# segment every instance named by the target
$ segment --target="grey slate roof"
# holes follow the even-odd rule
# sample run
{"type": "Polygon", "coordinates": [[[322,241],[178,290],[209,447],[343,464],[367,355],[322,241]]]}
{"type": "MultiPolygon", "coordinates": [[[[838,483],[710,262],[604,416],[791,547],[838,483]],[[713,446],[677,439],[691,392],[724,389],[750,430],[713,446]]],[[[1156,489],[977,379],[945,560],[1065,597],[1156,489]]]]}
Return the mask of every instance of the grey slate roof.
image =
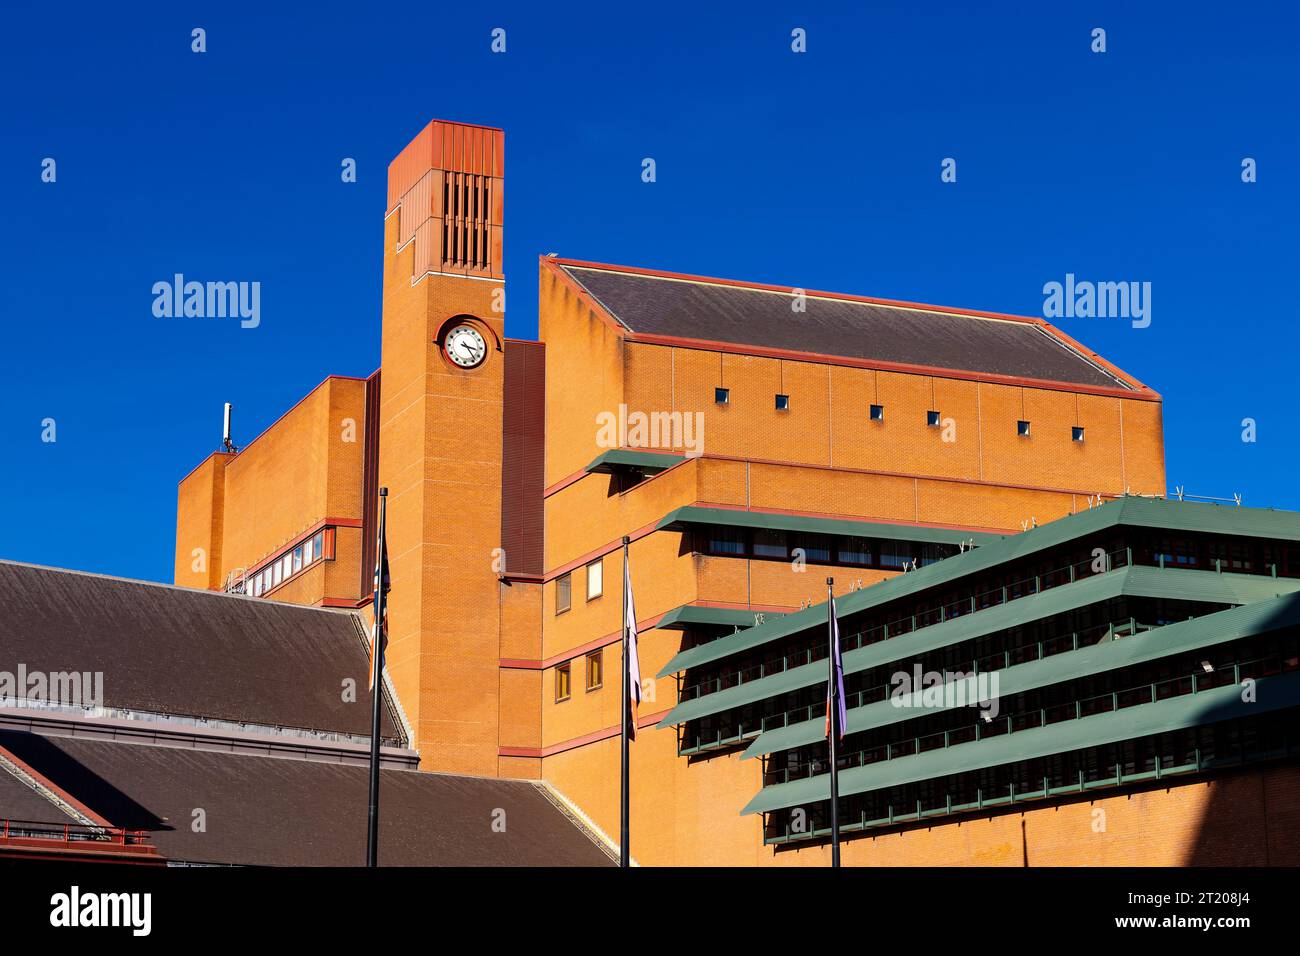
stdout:
{"type": "MultiPolygon", "coordinates": [[[[367,654],[356,615],[349,612],[309,608],[253,598],[0,561],[0,670],[15,673],[20,663],[30,672],[103,672],[104,707],[369,736],[370,708],[366,687],[367,654]],[[343,702],[343,680],[350,678],[357,683],[356,702],[343,702]]],[[[386,740],[400,735],[386,713],[382,732],[386,740]]]]}
{"type": "MultiPolygon", "coordinates": [[[[83,738],[54,737],[0,730],[0,744],[45,778],[117,826],[147,831],[153,843],[169,861],[250,865],[359,866],[364,865],[368,798],[367,767],[83,738]],[[195,833],[194,810],[203,810],[204,830],[195,833]]],[[[433,866],[605,866],[612,862],[601,847],[531,782],[424,773],[411,770],[381,771],[380,865],[433,866]],[[504,818],[504,833],[493,830],[493,820],[504,818]]]]}
{"type": "Polygon", "coordinates": [[[791,310],[792,294],[744,286],[618,271],[616,266],[597,268],[562,263],[561,268],[631,332],[687,338],[828,355],[1113,388],[1134,388],[1032,323],[977,317],[943,310],[939,307],[910,308],[831,297],[807,297],[805,313],[791,310]]]}

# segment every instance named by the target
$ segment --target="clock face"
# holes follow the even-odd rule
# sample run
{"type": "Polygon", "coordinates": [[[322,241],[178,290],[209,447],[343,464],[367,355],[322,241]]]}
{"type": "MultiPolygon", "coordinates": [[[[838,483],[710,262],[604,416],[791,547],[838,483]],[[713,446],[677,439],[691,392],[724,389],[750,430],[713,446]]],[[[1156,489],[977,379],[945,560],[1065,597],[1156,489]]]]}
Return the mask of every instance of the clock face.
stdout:
{"type": "Polygon", "coordinates": [[[473,368],[482,363],[486,355],[486,344],[482,335],[477,329],[469,325],[462,325],[453,329],[445,338],[445,350],[448,357],[454,364],[466,369],[473,368]]]}

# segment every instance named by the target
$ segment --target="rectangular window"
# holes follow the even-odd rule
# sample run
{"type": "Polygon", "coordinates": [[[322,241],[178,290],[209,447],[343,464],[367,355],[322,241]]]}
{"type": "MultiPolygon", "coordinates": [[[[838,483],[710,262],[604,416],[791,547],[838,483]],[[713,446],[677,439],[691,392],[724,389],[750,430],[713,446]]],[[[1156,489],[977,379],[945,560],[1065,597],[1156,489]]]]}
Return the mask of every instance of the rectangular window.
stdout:
{"type": "Polygon", "coordinates": [[[600,688],[603,683],[603,651],[596,651],[586,655],[586,690],[591,691],[600,688]]]}
{"type": "Polygon", "coordinates": [[[556,614],[564,613],[570,609],[571,603],[571,573],[566,573],[556,579],[556,614]]]}
{"type": "Polygon", "coordinates": [[[781,394],[777,393],[775,397],[775,409],[784,411],[789,409],[789,396],[785,394],[781,394]]]}
{"type": "Polygon", "coordinates": [[[871,543],[869,539],[858,537],[841,536],[838,541],[838,561],[845,564],[868,565],[872,563],[871,543]]]}
{"type": "Polygon", "coordinates": [[[883,406],[878,404],[872,404],[870,407],[870,420],[879,422],[883,420],[883,406]]]}
{"type": "Polygon", "coordinates": [[[272,586],[279,585],[282,580],[282,563],[278,561],[272,565],[272,578],[273,582],[272,586]]]}
{"type": "Polygon", "coordinates": [[[1030,422],[1025,420],[1017,420],[1017,435],[1023,437],[1030,437],[1030,422]]]}
{"type": "Polygon", "coordinates": [[[920,553],[919,562],[921,566],[925,566],[934,563],[951,555],[954,549],[951,545],[937,544],[922,544],[920,547],[920,553]]]}
{"type": "Polygon", "coordinates": [[[568,700],[571,695],[571,666],[568,662],[567,663],[557,666],[555,674],[555,699],[557,703],[568,700]]]}
{"type": "Polygon", "coordinates": [[[323,532],[318,532],[313,539],[313,553],[316,559],[320,559],[324,557],[323,546],[323,532]]]}
{"type": "Polygon", "coordinates": [[[292,553],[287,553],[281,558],[281,563],[283,570],[283,577],[288,578],[292,573],[293,568],[292,563],[292,553]]]}
{"type": "Polygon", "coordinates": [[[592,600],[601,596],[603,592],[603,561],[599,559],[587,566],[587,601],[592,600]]]}
{"type": "Polygon", "coordinates": [[[729,403],[729,389],[721,387],[715,387],[715,403],[724,405],[729,403]]]}
{"type": "Polygon", "coordinates": [[[745,540],[743,530],[724,526],[717,526],[710,528],[708,535],[708,549],[711,553],[741,555],[745,553],[745,540]]]}
{"type": "Polygon", "coordinates": [[[251,594],[256,597],[260,595],[262,590],[261,585],[261,575],[260,574],[253,576],[251,583],[251,594]]]}
{"type": "Polygon", "coordinates": [[[1072,429],[1072,441],[1079,442],[1083,442],[1085,439],[1085,431],[1083,427],[1079,426],[1074,426],[1072,429]]]}
{"type": "Polygon", "coordinates": [[[762,529],[756,529],[753,534],[753,553],[755,557],[765,557],[784,558],[788,557],[788,549],[786,543],[785,531],[762,529]]]}
{"type": "Polygon", "coordinates": [[[927,425],[931,427],[939,427],[940,423],[940,413],[936,410],[927,411],[927,425]]]}
{"type": "Polygon", "coordinates": [[[890,540],[881,541],[881,566],[886,568],[897,569],[912,560],[912,547],[910,543],[890,540]]]}
{"type": "Polygon", "coordinates": [[[304,566],[311,564],[313,560],[314,546],[314,538],[308,538],[303,545],[303,562],[304,566]]]}
{"type": "Polygon", "coordinates": [[[304,561],[303,546],[299,546],[294,549],[293,553],[292,564],[294,572],[300,571],[303,567],[304,561]]]}
{"type": "Polygon", "coordinates": [[[829,538],[819,535],[799,535],[796,539],[797,547],[803,548],[805,560],[813,562],[828,562],[830,558],[829,538]]]}

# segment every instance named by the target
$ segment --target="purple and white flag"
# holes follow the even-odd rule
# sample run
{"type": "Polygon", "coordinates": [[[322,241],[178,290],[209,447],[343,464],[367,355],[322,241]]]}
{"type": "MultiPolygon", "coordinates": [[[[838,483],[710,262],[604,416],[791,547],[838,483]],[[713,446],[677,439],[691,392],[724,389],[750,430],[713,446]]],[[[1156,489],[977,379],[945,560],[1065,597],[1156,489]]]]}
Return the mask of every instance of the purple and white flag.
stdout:
{"type": "Polygon", "coordinates": [[[831,649],[830,670],[827,691],[827,705],[824,735],[829,738],[831,731],[831,712],[832,696],[836,698],[837,708],[838,736],[840,740],[844,737],[847,718],[847,712],[844,685],[844,677],[837,615],[833,595],[829,602],[829,620],[831,649]]]}

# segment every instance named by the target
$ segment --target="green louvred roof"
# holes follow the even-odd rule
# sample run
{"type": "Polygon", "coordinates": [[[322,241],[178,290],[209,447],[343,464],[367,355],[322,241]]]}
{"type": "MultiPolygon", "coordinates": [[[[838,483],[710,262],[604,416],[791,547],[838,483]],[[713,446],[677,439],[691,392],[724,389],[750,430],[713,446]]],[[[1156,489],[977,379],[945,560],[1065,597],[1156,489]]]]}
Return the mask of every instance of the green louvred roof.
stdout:
{"type": "MultiPolygon", "coordinates": [[[[836,599],[839,618],[937,587],[945,586],[963,578],[1120,525],[1184,531],[1300,540],[1300,513],[1176,501],[1132,496],[1118,499],[1018,534],[1007,536],[909,573],[901,574],[836,599]]],[[[827,610],[824,602],[804,610],[675,655],[659,673],[660,677],[726,657],[825,623],[827,610]]]]}
{"type": "MultiPolygon", "coordinates": [[[[1069,652],[1000,670],[998,674],[998,696],[1008,697],[1038,688],[1265,633],[1300,624],[1300,595],[1293,593],[1163,626],[1124,638],[1091,645],[1069,652]]],[[[854,733],[949,709],[945,706],[916,707],[915,696],[902,707],[887,700],[848,710],[845,733],[854,733]]],[[[825,737],[824,720],[819,718],[762,733],[742,755],[746,759],[813,743],[825,737]]],[[[953,684],[964,684],[963,695],[943,698],[975,702],[976,681],[968,678],[953,684]]],[[[825,680],[825,666],[820,679],[825,680]]]]}
{"type": "MultiPolygon", "coordinates": [[[[846,675],[907,658],[1124,595],[1139,597],[1161,597],[1217,604],[1243,605],[1300,589],[1300,579],[1276,579],[1259,575],[1223,574],[1196,570],[1132,566],[1101,574],[923,628],[844,653],[843,661],[846,675]]],[[[816,684],[827,680],[827,662],[823,660],[678,704],[664,717],[659,726],[681,723],[816,684]]],[[[825,610],[819,626],[826,626],[825,610]]]]}
{"type": "MultiPolygon", "coordinates": [[[[840,771],[839,792],[841,797],[1134,739],[1181,729],[1280,710],[1300,704],[1300,671],[1257,680],[1255,700],[1243,702],[1241,688],[1233,684],[1175,698],[948,747],[840,771]]],[[[829,800],[829,777],[823,775],[764,788],[741,810],[741,815],[766,812],[829,800]]]]}

